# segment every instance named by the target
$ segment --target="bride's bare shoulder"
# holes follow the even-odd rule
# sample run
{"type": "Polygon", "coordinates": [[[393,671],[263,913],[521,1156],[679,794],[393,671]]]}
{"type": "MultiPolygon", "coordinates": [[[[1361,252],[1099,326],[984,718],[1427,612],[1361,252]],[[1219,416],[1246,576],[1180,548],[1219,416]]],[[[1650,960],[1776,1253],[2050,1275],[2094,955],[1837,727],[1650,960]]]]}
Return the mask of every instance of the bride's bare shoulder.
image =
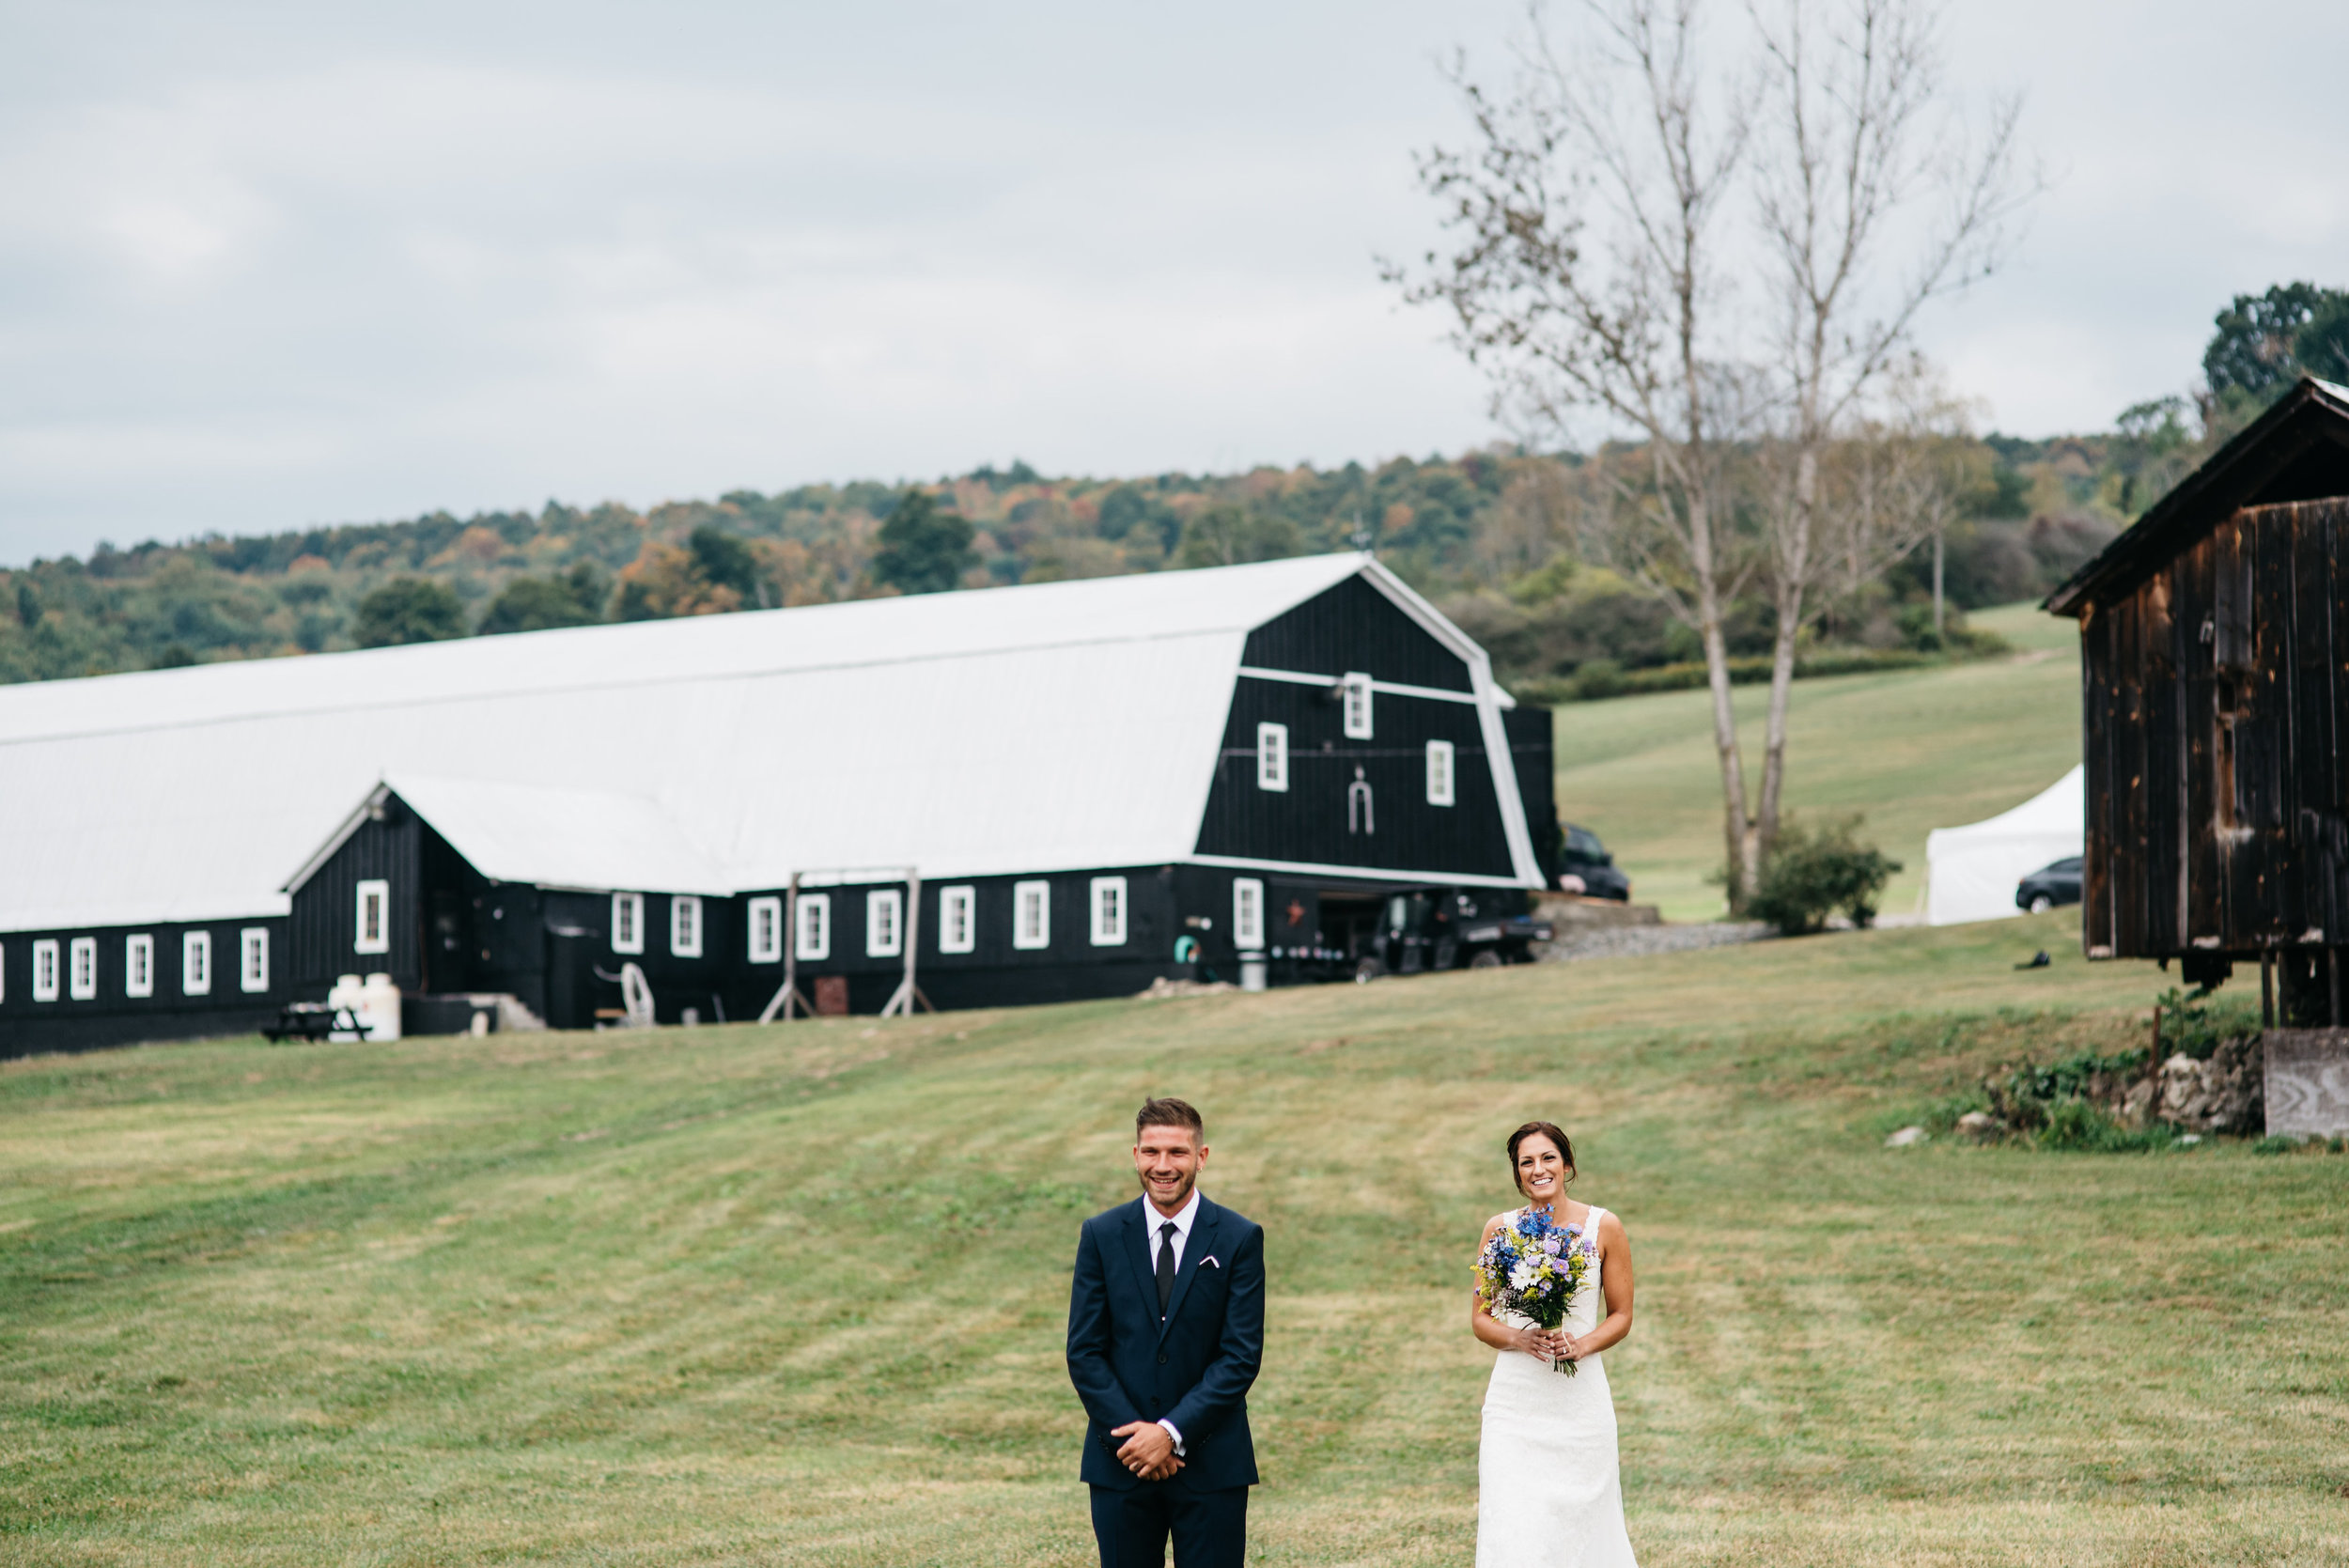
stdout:
{"type": "Polygon", "coordinates": [[[1517,1211],[1513,1210],[1500,1212],[1489,1219],[1484,1228],[1483,1234],[1487,1240],[1495,1231],[1511,1222],[1517,1211]]]}

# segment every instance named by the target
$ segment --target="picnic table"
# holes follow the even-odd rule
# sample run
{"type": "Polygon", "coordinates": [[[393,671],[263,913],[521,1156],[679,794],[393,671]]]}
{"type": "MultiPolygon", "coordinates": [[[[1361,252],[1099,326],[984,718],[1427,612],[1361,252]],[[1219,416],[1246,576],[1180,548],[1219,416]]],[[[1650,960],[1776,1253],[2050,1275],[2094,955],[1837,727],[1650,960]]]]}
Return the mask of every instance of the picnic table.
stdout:
{"type": "Polygon", "coordinates": [[[310,1043],[317,1043],[337,1033],[350,1033],[366,1039],[370,1033],[370,1027],[359,1021],[353,1009],[311,1002],[295,1002],[283,1006],[275,1024],[262,1028],[263,1036],[273,1043],[281,1043],[289,1038],[299,1037],[310,1043]]]}

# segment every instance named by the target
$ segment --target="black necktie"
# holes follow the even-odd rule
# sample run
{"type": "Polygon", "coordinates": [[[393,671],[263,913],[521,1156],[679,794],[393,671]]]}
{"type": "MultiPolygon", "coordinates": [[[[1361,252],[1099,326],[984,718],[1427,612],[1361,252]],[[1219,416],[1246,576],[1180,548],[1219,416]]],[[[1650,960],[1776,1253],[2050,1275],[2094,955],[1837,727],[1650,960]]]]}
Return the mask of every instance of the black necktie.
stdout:
{"type": "Polygon", "coordinates": [[[1161,1240],[1156,1262],[1156,1279],[1159,1309],[1163,1319],[1173,1292],[1176,1270],[1173,1241],[1178,1229],[1174,1222],[1168,1221],[1161,1226],[1161,1240]]]}

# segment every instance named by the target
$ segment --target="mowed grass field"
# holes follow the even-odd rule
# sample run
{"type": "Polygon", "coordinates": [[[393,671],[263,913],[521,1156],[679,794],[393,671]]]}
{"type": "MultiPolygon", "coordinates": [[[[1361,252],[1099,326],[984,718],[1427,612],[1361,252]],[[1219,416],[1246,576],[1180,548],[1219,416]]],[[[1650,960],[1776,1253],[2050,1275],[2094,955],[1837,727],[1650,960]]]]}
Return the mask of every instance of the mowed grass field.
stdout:
{"type": "Polygon", "coordinates": [[[1081,1217],[1129,1196],[1130,1110],[1153,1091],[1194,1097],[1210,1116],[1209,1191],[1268,1226],[1269,1347],[1253,1405],[1265,1481],[1253,1502],[1254,1560],[1268,1564],[1467,1564],[1472,1558],[1479,1402],[1491,1358],[1465,1329],[1466,1265],[1483,1219],[1511,1203],[1500,1143],[1528,1115],[1560,1119],[1577,1138],[1581,1194],[1624,1215],[1638,1259],[1638,1325],[1610,1362],[1632,1534],[1644,1564],[2255,1564],[2349,1562],[2349,1158],[2218,1144],[2152,1157],[1882,1145],[1885,1133],[1997,1061],[2139,1039],[2158,977],[2145,966],[2086,965],[2061,913],[1983,927],[1870,932],[1694,954],[1174,1001],[622,1034],[535,1034],[350,1047],[177,1046],[0,1064],[0,1560],[12,1564],[1084,1564],[1093,1560],[1061,1347],[1068,1261],[1081,1217]]]}
{"type": "MultiPolygon", "coordinates": [[[[1865,814],[1865,834],[1904,866],[1887,889],[1883,909],[1893,916],[1921,910],[1928,831],[1996,815],[2046,788],[2080,761],[2080,706],[2077,628],[2029,604],[1976,613],[1969,624],[1998,631],[2017,648],[2012,657],[1938,668],[1797,681],[1790,698],[1787,802],[1799,814],[1865,814]]],[[[1723,809],[1708,692],[1702,690],[1563,706],[1555,711],[1560,814],[1597,831],[1633,878],[1636,900],[1659,905],[1669,920],[1707,920],[1720,917],[1723,809]]],[[[1735,689],[1750,795],[1757,798],[1768,689],[1758,685],[1735,689]]]]}

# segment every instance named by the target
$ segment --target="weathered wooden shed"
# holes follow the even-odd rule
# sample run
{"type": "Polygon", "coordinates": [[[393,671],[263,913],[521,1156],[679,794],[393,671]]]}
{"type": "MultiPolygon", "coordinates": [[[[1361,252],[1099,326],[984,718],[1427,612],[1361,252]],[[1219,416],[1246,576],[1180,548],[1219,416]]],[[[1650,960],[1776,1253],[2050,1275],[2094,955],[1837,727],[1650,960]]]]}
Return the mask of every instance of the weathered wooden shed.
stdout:
{"type": "Polygon", "coordinates": [[[2343,756],[2344,705],[2349,696],[2349,389],[2308,378],[2175,488],[2047,600],[2047,609],[2081,623],[2087,813],[2083,939],[2089,956],[2177,959],[2188,983],[2217,985],[2240,963],[2259,962],[2271,1018],[2300,1025],[2338,1026],[2342,1017],[2341,949],[2349,945],[2349,764],[2343,756]]]}

